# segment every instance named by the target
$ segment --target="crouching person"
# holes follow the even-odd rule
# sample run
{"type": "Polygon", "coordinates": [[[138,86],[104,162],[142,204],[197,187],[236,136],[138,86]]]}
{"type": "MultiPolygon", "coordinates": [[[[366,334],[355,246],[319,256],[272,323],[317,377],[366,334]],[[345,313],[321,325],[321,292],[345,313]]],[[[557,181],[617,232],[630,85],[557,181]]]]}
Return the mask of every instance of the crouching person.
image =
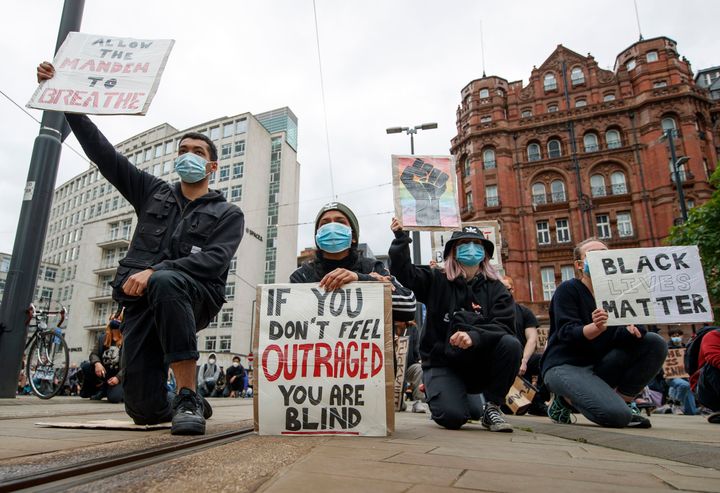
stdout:
{"type": "Polygon", "coordinates": [[[120,331],[121,319],[115,316],[109,322],[104,333],[99,334],[96,348],[89,356],[89,361],[82,363],[81,368],[83,376],[83,383],[80,393],[81,397],[93,400],[100,400],[106,397],[109,403],[123,403],[122,372],[120,365],[120,356],[123,339],[120,331]]]}
{"type": "Polygon", "coordinates": [[[505,421],[500,409],[519,369],[522,355],[521,345],[514,335],[514,310],[512,298],[489,261],[494,252],[494,244],[487,240],[475,227],[466,227],[460,232],[454,232],[444,248],[445,269],[413,265],[410,260],[409,237],[397,220],[393,219],[391,227],[395,234],[389,253],[392,273],[401,283],[414,291],[419,301],[425,303],[427,308],[426,326],[420,345],[425,390],[432,419],[438,424],[449,429],[458,429],[469,420],[481,420],[481,425],[491,431],[512,432],[512,426],[505,421]],[[484,395],[487,402],[483,408],[480,393],[484,395]]]}

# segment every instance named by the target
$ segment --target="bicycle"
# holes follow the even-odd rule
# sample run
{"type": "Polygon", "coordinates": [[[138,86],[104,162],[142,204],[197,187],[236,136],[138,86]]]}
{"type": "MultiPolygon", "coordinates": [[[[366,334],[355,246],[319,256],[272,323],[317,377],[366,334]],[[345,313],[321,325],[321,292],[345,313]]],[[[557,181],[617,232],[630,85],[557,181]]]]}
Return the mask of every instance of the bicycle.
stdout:
{"type": "Polygon", "coordinates": [[[33,393],[42,399],[50,399],[62,391],[68,376],[69,364],[69,350],[60,327],[65,319],[66,311],[65,306],[58,311],[53,311],[37,309],[31,303],[26,321],[29,330],[35,328],[25,345],[26,364],[25,369],[27,379],[33,393]],[[48,320],[51,315],[59,315],[60,319],[55,328],[48,328],[48,320]],[[34,324],[30,323],[34,319],[34,324]]]}

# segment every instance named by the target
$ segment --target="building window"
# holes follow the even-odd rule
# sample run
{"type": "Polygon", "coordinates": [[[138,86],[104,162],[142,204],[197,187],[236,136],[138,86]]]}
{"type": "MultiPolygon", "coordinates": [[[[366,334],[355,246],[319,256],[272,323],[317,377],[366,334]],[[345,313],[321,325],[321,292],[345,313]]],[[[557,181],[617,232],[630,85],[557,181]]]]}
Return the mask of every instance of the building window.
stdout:
{"type": "Polygon", "coordinates": [[[230,194],[231,192],[230,200],[233,202],[237,202],[241,200],[242,196],[242,185],[235,185],[231,187],[230,194]]]}
{"type": "Polygon", "coordinates": [[[596,216],[597,235],[599,239],[604,239],[611,238],[611,233],[609,217],[607,214],[601,214],[596,216]]]}
{"type": "MultiPolygon", "coordinates": [[[[680,181],[683,182],[687,180],[687,176],[685,167],[685,163],[678,165],[678,173],[680,181]]],[[[673,164],[670,158],[668,161],[670,172],[671,179],[674,184],[676,182],[673,164]]]]}
{"type": "Polygon", "coordinates": [[[233,135],[234,125],[231,123],[227,123],[223,125],[223,138],[231,137],[233,135]]]}
{"type": "Polygon", "coordinates": [[[161,176],[162,174],[162,163],[156,163],[155,165],[154,163],[152,170],[152,174],[155,176],[161,176]]]}
{"type": "Polygon", "coordinates": [[[646,60],[648,63],[658,61],[658,52],[656,51],[650,51],[646,53],[646,60]]]}
{"type": "Polygon", "coordinates": [[[636,67],[636,60],[633,58],[626,62],[626,67],[627,71],[631,71],[632,70],[636,67]]]}
{"type": "Polygon", "coordinates": [[[616,129],[606,131],[606,141],[608,149],[613,149],[620,148],[622,145],[620,133],[616,129]]]}
{"type": "Polygon", "coordinates": [[[462,173],[463,177],[467,177],[470,175],[471,165],[470,159],[471,158],[467,157],[464,161],[463,169],[462,173]]]}
{"type": "Polygon", "coordinates": [[[590,181],[591,193],[592,197],[601,197],[606,196],[605,180],[603,176],[599,174],[595,174],[590,177],[590,181]]]}
{"type": "Polygon", "coordinates": [[[165,155],[171,154],[175,152],[175,150],[176,150],[174,141],[169,141],[165,143],[165,155]]]}
{"type": "Polygon", "coordinates": [[[661,121],[661,125],[663,133],[667,133],[668,129],[673,131],[673,136],[676,137],[677,135],[677,127],[675,119],[671,117],[664,117],[661,121]]]}
{"type": "Polygon", "coordinates": [[[225,159],[230,157],[232,153],[232,144],[228,143],[221,145],[221,148],[220,159],[225,159]]]}
{"type": "Polygon", "coordinates": [[[237,269],[237,258],[235,257],[233,257],[230,262],[229,269],[229,273],[235,273],[237,269]]]}
{"type": "Polygon", "coordinates": [[[154,157],[157,158],[162,156],[163,154],[163,145],[161,144],[159,144],[155,146],[154,157]]]}
{"type": "Polygon", "coordinates": [[[546,245],[550,244],[550,234],[549,225],[548,221],[538,221],[536,224],[537,241],[539,245],[546,245]]]}
{"type": "Polygon", "coordinates": [[[233,308],[223,308],[220,313],[220,327],[231,327],[233,322],[233,308]]]}
{"type": "Polygon", "coordinates": [[[219,181],[221,182],[229,180],[230,174],[230,165],[221,165],[219,169],[219,181]]]}
{"type": "Polygon", "coordinates": [[[47,281],[55,281],[55,280],[57,273],[57,269],[48,267],[45,270],[44,279],[47,281]]]}
{"type": "Polygon", "coordinates": [[[568,219],[556,219],[556,235],[558,243],[567,243],[571,241],[570,229],[568,219]]]}
{"type": "Polygon", "coordinates": [[[545,184],[538,182],[532,185],[532,204],[546,204],[547,202],[545,184]]]}
{"type": "Polygon", "coordinates": [[[575,278],[575,274],[573,265],[565,265],[561,266],[561,282],[564,282],[572,279],[575,278]]]}
{"type": "Polygon", "coordinates": [[[244,163],[242,162],[237,162],[232,165],[232,178],[235,179],[242,178],[244,174],[244,163]]]}
{"type": "Polygon", "coordinates": [[[603,96],[603,101],[605,102],[614,101],[616,98],[614,93],[608,93],[603,96]]]}
{"type": "Polygon", "coordinates": [[[205,350],[208,351],[216,351],[216,336],[206,336],[205,339],[205,350]]]}
{"type": "Polygon", "coordinates": [[[539,144],[535,143],[530,143],[527,147],[527,151],[528,161],[536,161],[541,159],[541,149],[539,144]]]}
{"type": "Polygon", "coordinates": [[[479,98],[483,99],[484,98],[488,98],[489,96],[489,90],[486,88],[482,89],[480,89],[479,94],[479,98]]]}
{"type": "Polygon", "coordinates": [[[247,119],[243,119],[236,122],[236,126],[235,133],[237,134],[241,134],[246,132],[247,130],[247,119]]]}
{"type": "Polygon", "coordinates": [[[230,352],[231,348],[232,335],[221,335],[220,338],[220,343],[219,352],[230,352]]]}
{"type": "Polygon", "coordinates": [[[472,211],[473,209],[473,196],[472,191],[467,191],[465,194],[465,198],[466,210],[468,211],[472,211]]]}
{"type": "Polygon", "coordinates": [[[575,102],[575,107],[583,107],[587,106],[587,102],[586,99],[582,98],[581,99],[577,99],[575,102]]]}
{"type": "Polygon", "coordinates": [[[239,156],[244,154],[245,152],[245,141],[243,140],[244,141],[239,141],[235,142],[234,147],[234,156],[239,156]]]}
{"type": "Polygon", "coordinates": [[[163,164],[163,174],[165,174],[170,173],[173,169],[174,165],[173,161],[165,161],[163,164]]]}
{"type": "Polygon", "coordinates": [[[492,122],[492,117],[489,115],[485,115],[480,118],[480,123],[488,123],[492,122]]]}
{"type": "Polygon", "coordinates": [[[612,173],[610,177],[612,194],[615,195],[619,195],[626,194],[628,191],[626,181],[625,173],[618,171],[612,173]]]}
{"type": "Polygon", "coordinates": [[[214,127],[210,129],[210,131],[209,138],[214,141],[220,138],[220,128],[218,127],[214,127]]]}
{"type": "Polygon", "coordinates": [[[668,86],[667,81],[663,80],[658,80],[653,83],[653,88],[663,88],[668,86]]]}
{"type": "Polygon", "coordinates": [[[528,118],[532,116],[532,110],[528,109],[524,109],[523,111],[522,109],[521,116],[523,118],[528,118]]]}
{"type": "Polygon", "coordinates": [[[548,73],[544,75],[544,80],[543,82],[545,91],[552,91],[557,89],[557,82],[554,74],[552,73],[548,73]]]}
{"type": "Polygon", "coordinates": [[[496,168],[495,151],[492,149],[486,149],[483,153],[483,165],[485,169],[492,169],[496,168]]]}
{"type": "Polygon", "coordinates": [[[632,223],[631,216],[629,212],[618,212],[617,215],[617,225],[618,233],[619,237],[624,238],[631,237],[633,234],[633,228],[632,223]]]}
{"type": "Polygon", "coordinates": [[[149,161],[151,160],[153,155],[152,152],[152,148],[149,148],[145,150],[144,162],[145,161],[149,161]]]}
{"type": "Polygon", "coordinates": [[[556,158],[561,157],[562,154],[561,149],[561,145],[560,141],[556,139],[553,139],[548,142],[547,146],[548,150],[548,154],[550,158],[556,158]]]}
{"type": "Polygon", "coordinates": [[[0,261],[0,272],[8,272],[9,270],[11,259],[7,257],[3,257],[0,261]]]}
{"type": "Polygon", "coordinates": [[[487,207],[498,207],[499,203],[498,190],[496,185],[489,185],[485,187],[486,203],[487,207]]]}
{"type": "Polygon", "coordinates": [[[584,150],[586,153],[595,152],[599,151],[598,138],[597,134],[593,133],[586,133],[583,138],[584,150]]]}
{"type": "Polygon", "coordinates": [[[235,293],[235,284],[234,282],[232,283],[227,283],[225,287],[225,299],[229,301],[234,299],[235,293]]]}
{"type": "Polygon", "coordinates": [[[584,84],[585,80],[583,70],[579,67],[574,67],[571,71],[571,82],[573,86],[584,84]]]}
{"type": "Polygon", "coordinates": [[[543,299],[546,301],[550,301],[553,295],[556,288],[555,281],[555,273],[553,267],[545,267],[541,269],[541,275],[543,291],[543,299]]]}
{"type": "Polygon", "coordinates": [[[549,104],[547,107],[547,112],[550,113],[558,112],[559,108],[557,104],[549,104]]]}
{"type": "Polygon", "coordinates": [[[561,180],[555,180],[551,182],[551,186],[552,202],[555,203],[559,203],[566,202],[567,200],[566,192],[564,182],[561,180]]]}

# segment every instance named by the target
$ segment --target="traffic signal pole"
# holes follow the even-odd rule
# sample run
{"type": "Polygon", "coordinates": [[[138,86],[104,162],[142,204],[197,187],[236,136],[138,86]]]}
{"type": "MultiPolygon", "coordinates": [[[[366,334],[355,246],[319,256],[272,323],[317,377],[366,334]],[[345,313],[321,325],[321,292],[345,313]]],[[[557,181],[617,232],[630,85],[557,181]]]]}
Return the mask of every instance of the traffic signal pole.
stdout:
{"type": "MultiPolygon", "coordinates": [[[[28,309],[32,301],[40,264],[58,170],[62,143],[69,131],[63,113],[44,111],[39,134],[35,139],[11,261],[0,311],[0,398],[15,398],[18,380],[27,333],[26,318],[28,309]]],[[[55,50],[55,54],[69,33],[80,29],[85,0],[65,0],[55,50]]],[[[24,78],[32,74],[22,74],[24,78]]]]}

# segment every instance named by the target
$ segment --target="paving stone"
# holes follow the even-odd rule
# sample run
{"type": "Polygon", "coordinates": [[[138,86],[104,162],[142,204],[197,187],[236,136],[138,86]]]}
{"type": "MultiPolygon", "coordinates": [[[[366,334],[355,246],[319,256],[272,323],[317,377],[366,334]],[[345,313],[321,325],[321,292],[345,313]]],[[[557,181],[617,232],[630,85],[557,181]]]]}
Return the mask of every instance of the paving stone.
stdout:
{"type": "Polygon", "coordinates": [[[340,491],[344,493],[365,493],[369,492],[378,493],[390,493],[406,491],[413,484],[402,482],[364,478],[357,478],[326,474],[321,475],[304,472],[288,472],[272,480],[261,488],[259,492],[286,493],[316,493],[320,491],[340,491]]]}

